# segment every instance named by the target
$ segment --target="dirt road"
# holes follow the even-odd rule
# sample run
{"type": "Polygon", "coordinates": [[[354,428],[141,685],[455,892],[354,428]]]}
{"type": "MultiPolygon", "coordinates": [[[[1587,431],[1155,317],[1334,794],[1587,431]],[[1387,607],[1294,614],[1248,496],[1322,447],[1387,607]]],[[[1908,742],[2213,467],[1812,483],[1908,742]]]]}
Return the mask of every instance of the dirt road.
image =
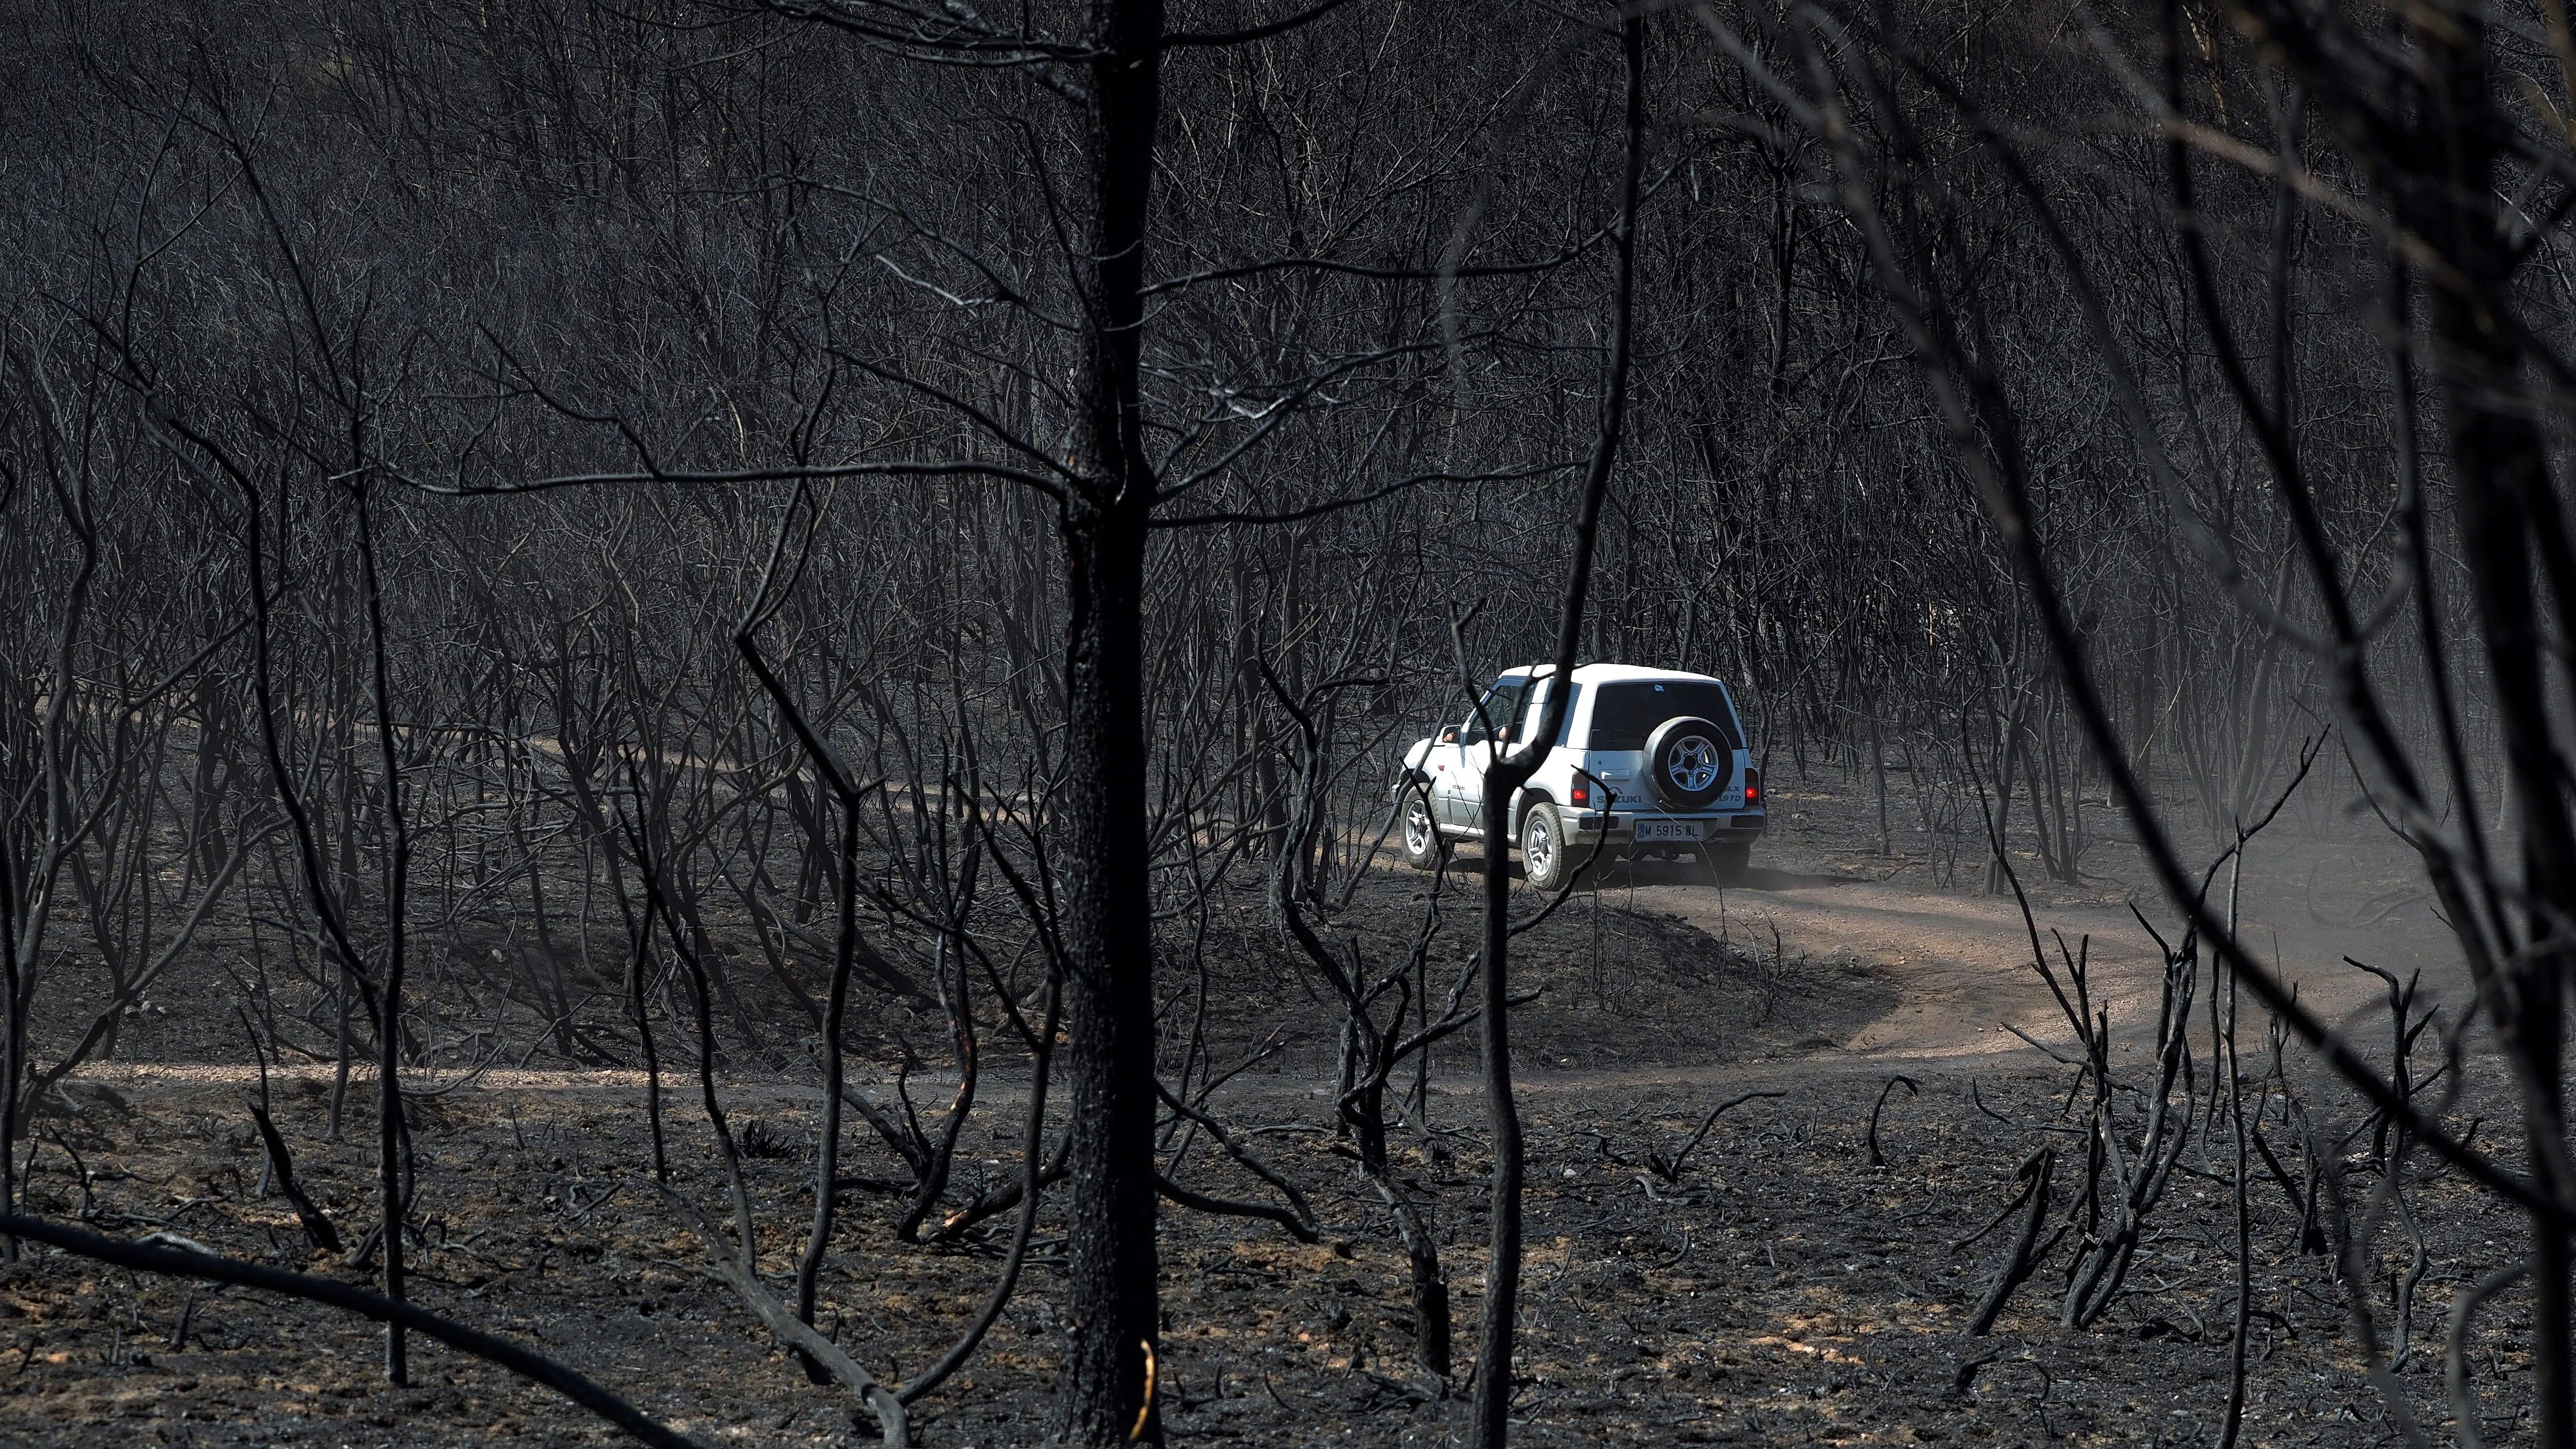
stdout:
{"type": "MultiPolygon", "coordinates": [[[[2072,1029],[2032,965],[2030,932],[2014,899],[1926,889],[1813,870],[1767,869],[1724,891],[1669,883],[1639,888],[1638,906],[1676,914],[1709,933],[1768,945],[1773,931],[1790,954],[1855,959],[1898,995],[1897,1005],[1839,1041],[1814,1045],[1813,1065],[1830,1075],[1839,1063],[1870,1070],[1907,1064],[1969,1068],[2035,1060],[2039,1054],[2004,1028],[2007,1022],[2056,1047],[2072,1043],[2072,1029]]],[[[2423,900],[2399,896],[2392,862],[2314,847],[2254,858],[2238,908],[2242,937],[2329,1020],[2375,1041],[2385,1014],[2383,984],[2343,960],[2353,956],[2404,976],[2421,968],[2428,997],[2464,1001],[2466,984],[2450,934],[2423,900]],[[2314,882],[2327,869],[2337,872],[2329,890],[2314,882]]],[[[2159,999],[2162,954],[2121,896],[2132,894],[2158,931],[2179,941],[2178,915],[2151,887],[2128,891],[2114,885],[2090,899],[2042,898],[2033,904],[2041,939],[2055,961],[2060,933],[2068,950],[2089,949],[2093,1002],[2110,1013],[2115,1036],[2132,1043],[2151,1033],[2159,999]]]]}

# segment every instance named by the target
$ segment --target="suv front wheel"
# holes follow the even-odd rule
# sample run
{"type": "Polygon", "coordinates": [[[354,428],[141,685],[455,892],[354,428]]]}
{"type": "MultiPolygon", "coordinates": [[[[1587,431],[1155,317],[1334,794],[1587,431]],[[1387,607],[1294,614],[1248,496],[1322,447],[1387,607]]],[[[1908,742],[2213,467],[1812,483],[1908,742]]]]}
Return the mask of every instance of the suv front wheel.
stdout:
{"type": "Polygon", "coordinates": [[[1542,802],[1530,806],[1525,815],[1521,830],[1520,846],[1526,880],[1539,890],[1554,891],[1563,885],[1572,866],[1562,821],[1554,805],[1542,802]]]}
{"type": "Polygon", "coordinates": [[[1437,832],[1424,791],[1408,788],[1403,813],[1403,852],[1407,863],[1419,870],[1431,870],[1439,863],[1440,847],[1437,832]]]}

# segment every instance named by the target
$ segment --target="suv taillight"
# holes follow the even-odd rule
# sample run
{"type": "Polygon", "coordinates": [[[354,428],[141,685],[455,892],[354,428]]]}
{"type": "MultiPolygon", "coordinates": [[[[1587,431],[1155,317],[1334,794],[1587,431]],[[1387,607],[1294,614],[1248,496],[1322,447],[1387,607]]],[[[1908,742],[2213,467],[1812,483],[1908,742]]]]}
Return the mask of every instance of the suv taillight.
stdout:
{"type": "Polygon", "coordinates": [[[1577,807],[1587,807],[1591,804],[1589,784],[1578,779],[1572,786],[1570,791],[1571,803],[1577,807]]]}
{"type": "Polygon", "coordinates": [[[1759,771],[1748,767],[1745,773],[1744,801],[1747,806],[1757,805],[1762,800],[1759,771]]]}

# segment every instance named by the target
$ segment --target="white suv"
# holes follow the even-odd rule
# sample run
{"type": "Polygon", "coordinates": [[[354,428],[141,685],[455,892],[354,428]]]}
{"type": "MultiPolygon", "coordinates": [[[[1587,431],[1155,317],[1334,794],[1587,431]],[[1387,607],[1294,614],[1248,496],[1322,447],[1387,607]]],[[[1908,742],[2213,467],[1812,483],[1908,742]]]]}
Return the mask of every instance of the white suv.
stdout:
{"type": "MultiPolygon", "coordinates": [[[[1598,849],[1602,857],[1696,856],[1721,876],[1743,870],[1767,822],[1759,781],[1731,695],[1723,682],[1705,675],[1595,663],[1572,671],[1573,695],[1562,725],[1538,770],[1512,801],[1509,816],[1530,883],[1552,890],[1598,849]]],[[[1416,743],[1404,755],[1404,850],[1409,863],[1429,869],[1440,853],[1439,836],[1481,838],[1484,772],[1497,755],[1518,749],[1554,687],[1552,664],[1506,671],[1466,721],[1416,743]]]]}

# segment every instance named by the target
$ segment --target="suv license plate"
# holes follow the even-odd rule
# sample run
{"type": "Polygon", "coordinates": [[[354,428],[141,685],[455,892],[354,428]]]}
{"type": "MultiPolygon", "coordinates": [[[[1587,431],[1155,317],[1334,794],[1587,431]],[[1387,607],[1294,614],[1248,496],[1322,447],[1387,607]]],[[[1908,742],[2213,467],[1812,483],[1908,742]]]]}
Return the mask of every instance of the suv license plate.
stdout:
{"type": "Polygon", "coordinates": [[[1641,820],[1635,824],[1635,838],[1641,841],[1696,841],[1700,839],[1700,822],[1688,820],[1641,820]]]}

